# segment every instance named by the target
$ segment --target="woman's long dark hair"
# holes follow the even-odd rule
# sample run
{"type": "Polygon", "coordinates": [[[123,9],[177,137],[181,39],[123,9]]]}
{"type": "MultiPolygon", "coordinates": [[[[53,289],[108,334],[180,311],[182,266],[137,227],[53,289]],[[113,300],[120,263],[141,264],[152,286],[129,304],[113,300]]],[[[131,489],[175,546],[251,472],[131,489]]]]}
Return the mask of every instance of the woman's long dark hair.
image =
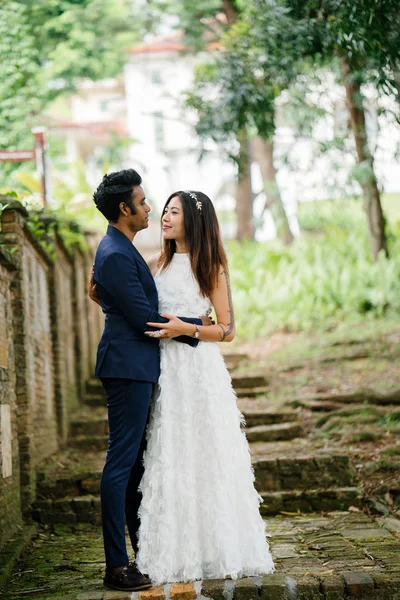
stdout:
{"type": "MultiPolygon", "coordinates": [[[[219,225],[213,204],[208,196],[201,192],[191,191],[178,191],[171,194],[167,200],[162,212],[162,216],[172,198],[179,197],[181,201],[183,210],[185,239],[187,250],[189,254],[193,273],[198,283],[203,296],[210,297],[212,291],[217,284],[219,271],[221,267],[227,272],[227,257],[222,242],[219,225]]],[[[176,241],[166,239],[164,243],[159,264],[164,271],[171,262],[176,250],[176,241]]]]}

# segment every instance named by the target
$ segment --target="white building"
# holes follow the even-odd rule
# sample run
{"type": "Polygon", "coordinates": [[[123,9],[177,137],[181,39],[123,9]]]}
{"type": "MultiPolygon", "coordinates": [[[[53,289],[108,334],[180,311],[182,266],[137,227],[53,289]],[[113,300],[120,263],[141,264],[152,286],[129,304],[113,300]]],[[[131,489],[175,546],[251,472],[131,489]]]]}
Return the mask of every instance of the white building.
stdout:
{"type": "Polygon", "coordinates": [[[234,204],[235,182],[235,167],[227,160],[221,158],[215,145],[210,144],[205,155],[200,160],[201,146],[194,130],[195,118],[184,106],[185,95],[191,88],[195,65],[208,59],[206,52],[195,56],[182,52],[183,48],[179,34],[171,36],[144,43],[130,52],[130,59],[125,68],[125,84],[127,104],[128,132],[135,140],[130,149],[131,164],[142,173],[147,193],[151,201],[161,209],[171,192],[186,189],[200,190],[207,194],[221,208],[232,210],[234,204]]]}

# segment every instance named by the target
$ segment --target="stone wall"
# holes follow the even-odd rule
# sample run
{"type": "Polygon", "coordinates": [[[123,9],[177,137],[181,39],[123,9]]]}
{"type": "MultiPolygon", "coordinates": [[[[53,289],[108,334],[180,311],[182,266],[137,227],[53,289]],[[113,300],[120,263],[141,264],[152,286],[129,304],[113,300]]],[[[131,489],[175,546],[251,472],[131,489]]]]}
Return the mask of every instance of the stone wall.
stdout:
{"type": "Polygon", "coordinates": [[[36,497],[36,473],[39,464],[62,446],[66,441],[71,418],[79,408],[85,389],[85,382],[93,374],[95,354],[103,323],[100,309],[87,298],[87,278],[98,238],[92,236],[87,251],[67,249],[58,233],[52,239],[51,247],[44,249],[27,225],[28,214],[21,204],[9,198],[0,197],[0,202],[9,204],[1,216],[0,261],[0,485],[0,548],[21,520],[21,514],[29,510],[36,497]]]}
{"type": "Polygon", "coordinates": [[[17,261],[0,247],[0,550],[22,520],[21,511],[20,482],[17,422],[16,381],[13,335],[12,312],[12,303],[10,287],[12,272],[17,269],[17,261]]]}
{"type": "MultiPolygon", "coordinates": [[[[89,344],[89,360],[91,373],[94,373],[96,361],[97,348],[99,337],[99,330],[102,332],[104,328],[104,315],[97,304],[91,301],[88,301],[88,322],[89,338],[88,336],[89,344]]],[[[87,240],[90,250],[85,256],[85,271],[88,276],[94,261],[95,254],[99,241],[99,235],[87,234],[87,240]]]]}
{"type": "Polygon", "coordinates": [[[55,398],[59,436],[61,442],[65,442],[68,435],[69,416],[75,412],[79,405],[76,381],[76,371],[74,313],[74,304],[73,287],[74,283],[73,258],[65,249],[60,239],[56,236],[55,245],[55,258],[50,273],[52,335],[55,366],[55,398]]]}
{"type": "MultiPolygon", "coordinates": [[[[77,251],[74,255],[73,284],[74,291],[73,293],[74,303],[73,310],[75,334],[76,372],[77,389],[80,396],[84,395],[86,382],[94,371],[90,355],[90,335],[88,318],[92,302],[87,295],[87,283],[89,271],[89,267],[87,263],[92,260],[92,253],[88,257],[89,261],[86,260],[86,254],[81,251],[77,251]]],[[[93,336],[98,336],[98,328],[93,336]]]]}

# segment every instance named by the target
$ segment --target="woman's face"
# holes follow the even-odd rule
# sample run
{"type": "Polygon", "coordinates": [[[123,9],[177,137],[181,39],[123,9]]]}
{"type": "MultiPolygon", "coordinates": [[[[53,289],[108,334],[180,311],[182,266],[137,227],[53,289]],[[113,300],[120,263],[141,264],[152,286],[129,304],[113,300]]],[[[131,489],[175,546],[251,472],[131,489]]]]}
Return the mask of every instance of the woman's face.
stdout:
{"type": "Polygon", "coordinates": [[[184,232],[184,215],[181,201],[179,196],[174,196],[170,201],[166,207],[162,219],[162,230],[164,239],[172,239],[178,241],[183,241],[185,237],[184,232]]]}

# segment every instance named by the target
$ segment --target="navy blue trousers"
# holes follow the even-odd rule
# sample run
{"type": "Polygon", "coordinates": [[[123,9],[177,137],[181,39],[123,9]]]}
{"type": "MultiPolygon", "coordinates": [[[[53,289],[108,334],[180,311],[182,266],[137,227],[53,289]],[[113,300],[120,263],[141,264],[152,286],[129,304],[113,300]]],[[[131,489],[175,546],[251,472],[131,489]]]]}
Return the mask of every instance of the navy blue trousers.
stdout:
{"type": "Polygon", "coordinates": [[[133,551],[137,551],[139,520],[137,514],[141,499],[141,493],[137,490],[143,474],[142,458],[145,447],[145,432],[153,386],[150,382],[115,378],[117,379],[101,379],[107,395],[109,438],[106,460],[102,474],[100,487],[102,522],[106,563],[107,567],[118,567],[128,564],[129,560],[126,547],[125,534],[125,516],[133,551]]]}

